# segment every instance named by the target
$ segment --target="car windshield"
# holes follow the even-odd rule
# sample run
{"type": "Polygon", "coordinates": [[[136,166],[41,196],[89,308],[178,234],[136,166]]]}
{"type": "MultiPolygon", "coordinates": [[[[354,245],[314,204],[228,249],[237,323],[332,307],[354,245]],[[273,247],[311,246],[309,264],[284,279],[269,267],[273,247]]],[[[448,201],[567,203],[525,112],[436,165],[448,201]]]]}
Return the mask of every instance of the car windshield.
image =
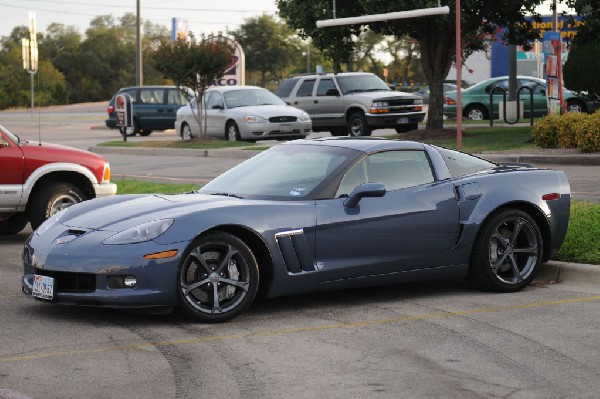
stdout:
{"type": "Polygon", "coordinates": [[[12,133],[7,129],[4,126],[0,125],[0,130],[1,130],[13,141],[18,144],[20,144],[21,141],[19,137],[16,135],[12,133]]]}
{"type": "Polygon", "coordinates": [[[200,193],[247,198],[263,198],[287,200],[302,199],[311,199],[314,193],[329,182],[331,177],[337,177],[342,168],[362,153],[351,149],[307,144],[293,144],[276,146],[242,163],[213,180],[199,190],[200,193]]]}
{"type": "Polygon", "coordinates": [[[350,75],[348,76],[339,76],[336,78],[343,94],[346,94],[354,92],[377,91],[391,91],[391,89],[378,77],[374,75],[350,75]]]}
{"type": "Polygon", "coordinates": [[[225,102],[228,108],[232,108],[248,106],[267,105],[285,105],[285,102],[275,95],[267,90],[255,89],[248,89],[244,90],[236,90],[223,93],[224,95],[225,102]]]}

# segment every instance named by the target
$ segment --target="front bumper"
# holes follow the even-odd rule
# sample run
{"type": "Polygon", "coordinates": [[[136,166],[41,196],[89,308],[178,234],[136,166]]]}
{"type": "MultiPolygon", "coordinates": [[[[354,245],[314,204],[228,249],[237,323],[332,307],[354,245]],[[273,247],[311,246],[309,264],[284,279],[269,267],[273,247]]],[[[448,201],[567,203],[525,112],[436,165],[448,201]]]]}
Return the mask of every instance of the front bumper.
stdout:
{"type": "Polygon", "coordinates": [[[399,125],[403,125],[419,123],[423,121],[425,117],[426,112],[410,112],[408,113],[380,114],[374,114],[368,113],[364,116],[366,116],[367,124],[372,127],[385,128],[392,128],[399,125]]]}
{"type": "Polygon", "coordinates": [[[304,137],[312,131],[312,124],[311,120],[306,122],[280,123],[266,123],[242,124],[239,126],[241,139],[246,139],[255,140],[262,139],[270,139],[294,137],[304,137]]]}
{"type": "Polygon", "coordinates": [[[96,198],[106,197],[116,195],[117,191],[117,185],[113,183],[104,183],[100,184],[95,184],[94,187],[95,194],[96,198]]]}

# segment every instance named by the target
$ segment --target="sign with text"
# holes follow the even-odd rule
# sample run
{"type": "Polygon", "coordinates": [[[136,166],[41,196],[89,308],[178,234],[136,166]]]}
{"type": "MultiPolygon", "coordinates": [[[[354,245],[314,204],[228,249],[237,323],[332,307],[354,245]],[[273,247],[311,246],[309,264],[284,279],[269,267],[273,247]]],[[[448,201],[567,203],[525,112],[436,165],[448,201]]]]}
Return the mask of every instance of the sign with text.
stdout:
{"type": "Polygon", "coordinates": [[[220,37],[212,36],[211,40],[226,40],[231,47],[235,49],[234,53],[232,56],[231,61],[222,77],[214,82],[213,86],[222,86],[245,85],[245,55],[241,46],[239,43],[229,38],[220,36],[220,37]]]}
{"type": "Polygon", "coordinates": [[[543,38],[543,50],[545,63],[544,74],[547,84],[547,90],[548,112],[550,114],[560,115],[561,111],[561,105],[563,100],[562,85],[562,41],[560,32],[545,32],[543,38]]]}

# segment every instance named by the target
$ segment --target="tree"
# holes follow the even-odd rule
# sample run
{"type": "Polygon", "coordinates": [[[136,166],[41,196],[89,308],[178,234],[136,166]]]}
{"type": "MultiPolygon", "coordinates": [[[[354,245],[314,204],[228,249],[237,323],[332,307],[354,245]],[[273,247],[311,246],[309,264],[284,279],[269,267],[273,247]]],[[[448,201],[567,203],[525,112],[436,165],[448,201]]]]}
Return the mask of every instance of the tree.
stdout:
{"type": "Polygon", "coordinates": [[[290,65],[297,65],[301,58],[302,54],[300,41],[293,31],[285,24],[277,21],[270,15],[262,15],[258,17],[246,19],[239,29],[229,32],[241,46],[244,50],[246,65],[246,73],[259,75],[258,84],[264,88],[268,79],[276,79],[286,72],[290,65]]]}
{"type": "MultiPolygon", "coordinates": [[[[370,28],[379,33],[394,35],[398,38],[408,36],[418,41],[421,52],[421,64],[431,90],[427,129],[443,128],[443,83],[446,78],[455,55],[455,2],[451,0],[443,2],[450,7],[450,14],[388,21],[369,24],[370,28]]],[[[535,9],[544,0],[500,0],[492,2],[488,0],[461,1],[462,9],[461,15],[462,41],[466,53],[482,49],[486,44],[486,38],[494,32],[497,25],[509,27],[504,38],[507,42],[517,44],[527,44],[540,34],[530,29],[524,22],[526,15],[530,15],[539,21],[540,17],[535,9]]],[[[307,7],[303,0],[277,0],[281,15],[296,29],[301,29],[309,36],[315,35],[319,38],[318,45],[333,45],[337,42],[340,51],[347,51],[353,42],[341,40],[340,35],[345,33],[347,38],[360,27],[356,26],[316,29],[316,20],[332,18],[331,3],[327,0],[315,0],[307,7]],[[339,29],[345,29],[342,34],[339,29]]],[[[337,18],[372,14],[378,14],[438,6],[438,2],[434,0],[351,0],[337,3],[337,18]]]]}
{"type": "Polygon", "coordinates": [[[591,97],[596,100],[600,100],[600,81],[598,77],[600,61],[600,9],[592,6],[592,3],[597,3],[597,1],[587,0],[574,0],[569,3],[578,13],[584,17],[585,23],[578,28],[577,33],[572,43],[568,58],[564,66],[564,76],[565,86],[575,91],[586,92],[591,97]]]}
{"type": "Polygon", "coordinates": [[[153,57],[155,67],[176,84],[184,93],[187,88],[193,90],[196,106],[196,111],[192,106],[192,111],[200,129],[200,137],[204,137],[206,130],[205,122],[202,117],[203,109],[201,100],[207,88],[223,75],[233,60],[234,50],[226,39],[220,35],[206,38],[203,34],[198,41],[192,34],[189,41],[163,42],[156,50],[153,57]]]}

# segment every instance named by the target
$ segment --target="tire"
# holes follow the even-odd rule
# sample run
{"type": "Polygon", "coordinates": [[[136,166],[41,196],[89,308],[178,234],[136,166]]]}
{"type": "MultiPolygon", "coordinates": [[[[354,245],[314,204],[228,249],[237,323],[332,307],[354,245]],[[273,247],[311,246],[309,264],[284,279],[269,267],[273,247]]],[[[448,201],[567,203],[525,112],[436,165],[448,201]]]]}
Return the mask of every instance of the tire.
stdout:
{"type": "Polygon", "coordinates": [[[231,121],[227,123],[225,130],[225,139],[229,141],[241,141],[240,132],[239,134],[239,129],[235,122],[231,121]]]}
{"type": "Polygon", "coordinates": [[[587,109],[584,103],[578,100],[569,100],[571,101],[567,101],[567,112],[572,113],[570,112],[575,112],[586,113],[587,109]]]}
{"type": "Polygon", "coordinates": [[[543,243],[539,228],[534,220],[526,213],[516,209],[507,209],[491,217],[482,227],[473,250],[468,280],[478,287],[487,290],[499,292],[516,292],[527,286],[532,280],[540,265],[543,251],[543,243]]]}
{"type": "Polygon", "coordinates": [[[350,116],[349,120],[349,124],[348,128],[350,136],[353,137],[370,136],[372,130],[367,124],[365,117],[362,113],[356,112],[350,116]]]}
{"type": "Polygon", "coordinates": [[[152,132],[152,130],[144,129],[143,129],[139,131],[140,136],[145,136],[143,137],[149,136],[152,132]]]}
{"type": "Polygon", "coordinates": [[[84,195],[77,187],[71,184],[58,182],[51,182],[40,188],[32,197],[29,207],[29,219],[33,230],[37,229],[45,220],[61,210],[80,202],[84,201],[84,195]]]}
{"type": "Polygon", "coordinates": [[[23,230],[26,226],[29,221],[26,216],[22,213],[17,213],[12,215],[6,219],[0,222],[0,235],[11,235],[16,234],[23,230]]]}
{"type": "Polygon", "coordinates": [[[186,123],[184,122],[181,126],[181,136],[182,140],[186,141],[190,140],[194,137],[192,133],[191,128],[188,123],[186,123]]]}
{"type": "Polygon", "coordinates": [[[469,105],[466,109],[465,107],[464,116],[465,116],[470,120],[488,120],[489,118],[489,113],[486,107],[480,105],[474,104],[476,105],[469,105]]]}
{"type": "Polygon", "coordinates": [[[401,133],[406,133],[413,130],[418,130],[418,123],[412,123],[410,124],[402,125],[395,128],[396,132],[400,134],[401,133]]]}
{"type": "Polygon", "coordinates": [[[223,322],[235,317],[248,308],[252,303],[257,293],[259,282],[259,274],[257,262],[248,246],[238,238],[227,233],[219,232],[214,232],[198,238],[193,241],[183,255],[178,271],[177,290],[180,307],[186,314],[196,320],[203,322],[223,322]]]}

